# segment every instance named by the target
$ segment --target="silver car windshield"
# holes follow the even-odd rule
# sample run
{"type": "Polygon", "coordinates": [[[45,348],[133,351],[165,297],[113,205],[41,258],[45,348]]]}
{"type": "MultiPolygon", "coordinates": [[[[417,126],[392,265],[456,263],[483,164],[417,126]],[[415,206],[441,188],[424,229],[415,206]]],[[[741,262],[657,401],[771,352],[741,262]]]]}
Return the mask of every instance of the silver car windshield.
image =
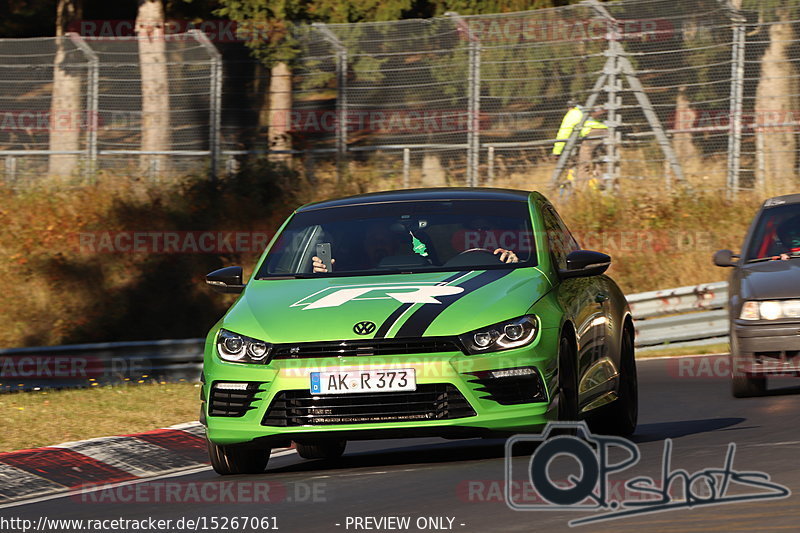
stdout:
{"type": "Polygon", "coordinates": [[[752,261],[767,259],[783,254],[792,255],[800,253],[800,204],[787,204],[765,209],[760,216],[754,228],[745,260],[752,261]]]}

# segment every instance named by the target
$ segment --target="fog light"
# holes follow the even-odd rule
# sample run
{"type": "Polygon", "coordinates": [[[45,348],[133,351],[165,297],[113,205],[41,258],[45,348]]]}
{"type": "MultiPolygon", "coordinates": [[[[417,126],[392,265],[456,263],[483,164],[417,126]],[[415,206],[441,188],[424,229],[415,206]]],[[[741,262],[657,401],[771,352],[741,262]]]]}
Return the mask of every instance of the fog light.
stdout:
{"type": "Polygon", "coordinates": [[[517,368],[501,370],[496,370],[491,372],[491,376],[494,378],[500,378],[513,377],[533,375],[536,374],[535,369],[530,367],[524,367],[522,368],[517,368]]]}
{"type": "Polygon", "coordinates": [[[246,382],[217,382],[215,385],[215,389],[220,390],[246,390],[250,384],[246,382]]]}

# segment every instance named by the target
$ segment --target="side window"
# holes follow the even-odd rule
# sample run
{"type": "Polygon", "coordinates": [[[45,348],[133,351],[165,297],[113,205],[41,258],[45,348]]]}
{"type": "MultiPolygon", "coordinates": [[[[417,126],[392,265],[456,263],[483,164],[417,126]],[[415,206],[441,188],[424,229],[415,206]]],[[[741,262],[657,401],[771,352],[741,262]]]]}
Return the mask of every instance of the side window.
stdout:
{"type": "Polygon", "coordinates": [[[566,226],[551,206],[547,205],[543,205],[543,211],[542,211],[550,249],[555,265],[560,269],[566,268],[566,257],[571,252],[580,249],[580,247],[566,226]]]}

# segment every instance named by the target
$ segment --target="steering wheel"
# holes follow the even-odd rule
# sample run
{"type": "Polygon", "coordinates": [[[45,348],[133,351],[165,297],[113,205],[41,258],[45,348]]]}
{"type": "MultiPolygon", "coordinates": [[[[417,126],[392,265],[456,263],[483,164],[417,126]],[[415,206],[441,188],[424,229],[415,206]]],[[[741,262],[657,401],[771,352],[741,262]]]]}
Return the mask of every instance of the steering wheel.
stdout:
{"type": "Polygon", "coordinates": [[[450,267],[475,267],[481,265],[486,265],[491,264],[494,262],[499,262],[499,256],[494,254],[493,250],[478,247],[465,250],[456,255],[447,261],[443,266],[450,267]],[[490,256],[494,261],[489,262],[490,256]],[[484,256],[479,258],[479,255],[484,256]]]}
{"type": "Polygon", "coordinates": [[[475,247],[477,248],[473,248],[465,250],[456,255],[455,257],[461,256],[470,253],[483,252],[495,255],[493,250],[487,248],[479,247],[475,247]]]}

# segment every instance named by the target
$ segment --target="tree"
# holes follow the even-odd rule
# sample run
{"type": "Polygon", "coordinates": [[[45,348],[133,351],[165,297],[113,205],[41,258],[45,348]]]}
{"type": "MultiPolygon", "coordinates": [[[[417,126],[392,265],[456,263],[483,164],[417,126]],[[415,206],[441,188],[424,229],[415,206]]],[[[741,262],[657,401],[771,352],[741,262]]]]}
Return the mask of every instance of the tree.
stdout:
{"type": "MultiPolygon", "coordinates": [[[[69,44],[66,34],[73,23],[81,19],[83,4],[82,0],[59,0],[57,5],[56,24],[56,49],[53,74],[53,84],[50,113],[49,146],[50,151],[78,151],[80,147],[82,101],[81,96],[81,74],[78,65],[74,63],[76,55],[74,51],[74,46],[69,44]]],[[[77,170],[78,154],[57,154],[49,156],[48,175],[69,177],[77,170]]]]}
{"type": "MultiPolygon", "coordinates": [[[[138,10],[135,24],[140,58],[142,106],[141,121],[141,151],[165,151],[170,149],[170,116],[168,73],[166,62],[165,22],[163,0],[138,0],[138,10]]],[[[165,156],[143,155],[141,161],[142,170],[150,170],[154,164],[158,168],[163,166],[165,156]]]]}
{"type": "MultiPolygon", "coordinates": [[[[413,0],[321,0],[314,1],[293,0],[220,0],[221,7],[216,13],[239,23],[240,35],[245,37],[247,46],[251,48],[255,57],[259,58],[270,70],[270,118],[268,141],[271,150],[291,150],[288,114],[292,107],[291,63],[299,51],[291,33],[292,24],[307,22],[357,22],[369,20],[390,20],[399,18],[413,7],[413,0]]],[[[273,155],[272,159],[288,162],[288,154],[273,155]]]]}
{"type": "Polygon", "coordinates": [[[792,97],[797,94],[796,72],[789,54],[795,39],[793,22],[796,18],[796,9],[776,0],[761,2],[749,1],[744,4],[757,8],[760,12],[760,19],[770,23],[767,30],[769,43],[760,61],[760,74],[755,96],[755,105],[754,114],[756,122],[763,125],[755,127],[756,141],[756,149],[761,151],[763,175],[757,177],[765,185],[768,179],[774,189],[766,192],[788,192],[796,184],[795,169],[797,142],[793,128],[780,124],[785,121],[792,121],[793,112],[792,97]]]}

